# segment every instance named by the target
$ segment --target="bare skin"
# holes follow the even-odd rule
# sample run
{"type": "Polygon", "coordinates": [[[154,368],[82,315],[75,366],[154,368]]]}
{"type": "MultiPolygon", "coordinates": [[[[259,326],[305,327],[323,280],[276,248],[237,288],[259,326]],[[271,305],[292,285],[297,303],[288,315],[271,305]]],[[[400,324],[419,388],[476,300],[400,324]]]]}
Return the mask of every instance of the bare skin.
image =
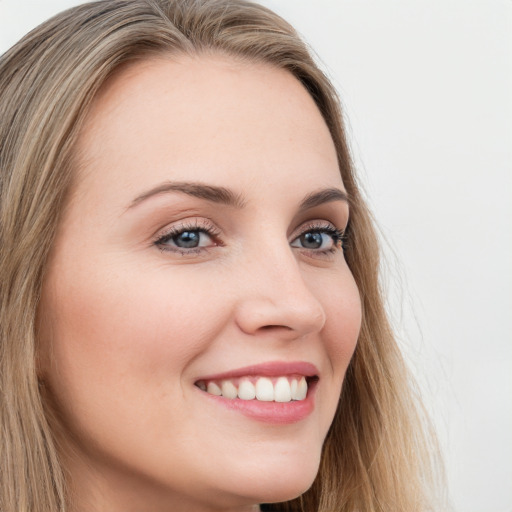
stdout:
{"type": "Polygon", "coordinates": [[[317,472],[322,444],[335,412],[346,369],[355,348],[362,318],[358,290],[344,258],[340,237],[350,214],[331,136],[312,98],[292,75],[263,65],[236,63],[223,57],[180,57],[148,61],[124,70],[103,89],[94,104],[80,141],[80,171],[56,240],[44,286],[41,310],[42,355],[40,372],[63,419],[66,466],[73,482],[72,510],[93,512],[236,511],[258,510],[258,503],[292,500],[309,488],[317,472]],[[302,410],[295,401],[275,407],[285,416],[260,416],[266,405],[251,403],[247,414],[225,405],[229,398],[214,396],[198,386],[205,377],[269,363],[276,365],[272,379],[299,373],[300,364],[313,365],[317,372],[302,410]]]}

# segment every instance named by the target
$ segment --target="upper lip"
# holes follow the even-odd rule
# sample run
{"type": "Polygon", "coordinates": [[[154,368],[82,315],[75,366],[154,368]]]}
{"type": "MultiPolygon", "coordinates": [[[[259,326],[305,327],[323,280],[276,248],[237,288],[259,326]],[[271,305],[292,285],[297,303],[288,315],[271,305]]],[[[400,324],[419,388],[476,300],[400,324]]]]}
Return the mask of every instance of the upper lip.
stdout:
{"type": "Polygon", "coordinates": [[[255,365],[251,365],[221,373],[207,375],[199,378],[198,381],[215,380],[224,380],[238,378],[246,376],[262,376],[271,377],[291,375],[301,375],[307,377],[311,377],[318,376],[319,372],[316,366],[312,363],[300,361],[292,362],[272,361],[255,365]]]}

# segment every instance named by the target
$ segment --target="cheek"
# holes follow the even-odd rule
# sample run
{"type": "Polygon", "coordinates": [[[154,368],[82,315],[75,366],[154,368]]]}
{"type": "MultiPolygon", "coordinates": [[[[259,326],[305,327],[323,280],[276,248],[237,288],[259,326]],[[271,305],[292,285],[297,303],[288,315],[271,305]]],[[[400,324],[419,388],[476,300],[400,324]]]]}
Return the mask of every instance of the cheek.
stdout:
{"type": "Polygon", "coordinates": [[[83,367],[89,361],[95,365],[89,369],[101,376],[102,372],[106,377],[118,372],[128,373],[136,367],[148,366],[147,371],[152,372],[152,362],[165,361],[177,366],[194,352],[215,326],[211,324],[215,316],[202,308],[201,316],[197,316],[197,303],[206,304],[211,303],[189,282],[190,288],[197,290],[192,294],[178,292],[181,283],[162,283],[162,275],[138,274],[132,270],[124,274],[118,269],[114,274],[90,273],[85,277],[75,273],[72,281],[63,275],[46,295],[47,311],[51,312],[51,336],[54,354],[71,367],[76,366],[83,367]]]}
{"type": "Polygon", "coordinates": [[[348,268],[344,266],[342,270],[334,273],[316,287],[316,296],[323,306],[326,315],[326,319],[321,338],[327,361],[325,367],[330,370],[319,383],[319,391],[317,397],[322,423],[320,431],[323,440],[331,424],[338,405],[345,374],[356,347],[361,325],[362,314],[360,296],[357,286],[348,268]]]}
{"type": "Polygon", "coordinates": [[[326,323],[324,329],[326,347],[333,367],[338,375],[343,376],[353,354],[357,343],[361,326],[362,312],[359,291],[353,277],[346,266],[339,274],[329,281],[328,286],[323,287],[320,296],[326,315],[326,323]]]}
{"type": "Polygon", "coordinates": [[[212,296],[212,290],[183,272],[174,273],[171,280],[169,269],[156,268],[152,270],[117,263],[115,271],[108,265],[89,266],[86,273],[75,267],[68,272],[58,264],[59,274],[51,273],[44,291],[42,313],[45,317],[43,341],[51,356],[44,375],[66,432],[74,434],[69,438],[94,460],[107,456],[134,468],[144,468],[150,475],[159,471],[177,476],[169,469],[169,461],[184,461],[190,454],[174,440],[192,438],[196,429],[198,439],[205,435],[196,417],[197,411],[189,405],[190,393],[183,384],[191,364],[210,347],[226,322],[229,305],[212,296]]]}
{"type": "Polygon", "coordinates": [[[100,410],[94,405],[101,401],[104,411],[115,406],[119,413],[130,415],[135,407],[141,408],[151,417],[150,404],[180,388],[180,381],[187,366],[221,328],[222,320],[222,306],[207,295],[208,291],[190,280],[166,279],[166,272],[134,271],[134,266],[117,264],[114,271],[109,265],[88,266],[87,272],[75,267],[66,272],[65,265],[56,265],[60,272],[51,272],[43,296],[41,314],[43,318],[43,343],[51,357],[47,362],[46,377],[63,409],[75,418],[84,417],[83,410],[99,414],[100,410]],[[209,304],[216,304],[215,311],[209,309],[209,304]],[[196,304],[202,304],[200,316],[196,304]]]}

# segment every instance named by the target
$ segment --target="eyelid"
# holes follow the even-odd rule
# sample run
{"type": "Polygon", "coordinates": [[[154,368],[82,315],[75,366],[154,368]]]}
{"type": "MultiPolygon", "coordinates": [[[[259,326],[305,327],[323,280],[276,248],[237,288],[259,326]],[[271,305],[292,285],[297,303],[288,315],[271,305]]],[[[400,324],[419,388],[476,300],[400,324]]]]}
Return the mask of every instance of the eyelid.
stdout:
{"type": "MultiPolygon", "coordinates": [[[[223,237],[223,233],[212,220],[204,217],[195,217],[193,218],[188,218],[173,222],[158,231],[151,239],[151,245],[163,251],[185,255],[196,255],[199,253],[205,253],[215,247],[224,246],[223,237]],[[174,237],[185,231],[197,231],[202,232],[208,236],[212,242],[211,244],[188,248],[179,247],[168,243],[174,237]]],[[[325,232],[334,239],[337,237],[339,242],[343,240],[345,230],[339,228],[332,222],[325,219],[314,219],[303,223],[293,231],[293,233],[289,238],[289,243],[291,244],[304,234],[311,231],[325,232]]],[[[303,248],[304,252],[310,252],[319,255],[322,253],[323,249],[311,249],[303,248]]],[[[343,244],[339,245],[336,243],[336,248],[343,249],[343,244]]]]}
{"type": "Polygon", "coordinates": [[[293,232],[290,237],[290,241],[294,240],[305,232],[309,231],[322,230],[333,230],[337,231],[344,232],[344,229],[338,228],[333,222],[326,220],[316,219],[311,221],[307,221],[303,223],[297,228],[293,232]]]}
{"type": "Polygon", "coordinates": [[[308,254],[312,257],[317,258],[323,258],[333,254],[338,251],[344,253],[345,247],[346,233],[346,229],[339,229],[330,221],[318,219],[301,224],[299,228],[295,230],[293,235],[290,239],[290,243],[291,247],[295,247],[293,243],[299,239],[304,234],[308,232],[323,232],[328,234],[332,238],[334,245],[327,249],[316,248],[316,249],[305,248],[296,247],[303,253],[308,254]]]}
{"type": "MultiPolygon", "coordinates": [[[[206,218],[194,218],[192,219],[184,219],[173,223],[160,230],[152,237],[151,244],[160,248],[162,248],[165,239],[169,239],[183,231],[202,231],[215,241],[215,245],[223,245],[219,238],[222,232],[212,221],[206,218]]],[[[176,247],[176,252],[184,252],[182,248],[176,247]]],[[[192,250],[208,249],[206,247],[200,247],[192,250]]],[[[167,246],[169,251],[174,251],[171,246],[167,246]]]]}

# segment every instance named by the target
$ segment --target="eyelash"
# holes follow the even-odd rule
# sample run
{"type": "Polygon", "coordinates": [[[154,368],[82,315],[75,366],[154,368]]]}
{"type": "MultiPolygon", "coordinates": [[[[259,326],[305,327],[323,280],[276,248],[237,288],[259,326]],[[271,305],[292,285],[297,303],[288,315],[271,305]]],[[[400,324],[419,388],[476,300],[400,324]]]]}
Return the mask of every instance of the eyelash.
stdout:
{"type": "MultiPolygon", "coordinates": [[[[220,240],[221,231],[212,224],[208,222],[195,221],[193,222],[174,226],[165,233],[152,242],[156,246],[163,252],[170,252],[179,254],[184,256],[189,255],[194,255],[208,250],[212,247],[225,245],[220,240]],[[184,232],[201,233],[206,234],[213,242],[212,246],[208,247],[195,247],[186,249],[175,246],[173,247],[166,244],[173,239],[184,232]]],[[[335,228],[331,223],[317,223],[306,225],[294,238],[291,242],[294,242],[302,236],[308,233],[317,233],[326,234],[332,238],[333,242],[332,247],[323,250],[302,248],[302,251],[319,256],[326,256],[340,250],[344,251],[346,240],[346,231],[335,228]]]]}
{"type": "Polygon", "coordinates": [[[335,228],[332,224],[326,224],[319,223],[307,225],[297,236],[296,235],[293,241],[297,240],[301,236],[307,233],[323,233],[329,235],[333,241],[333,246],[326,250],[310,249],[310,250],[303,248],[303,250],[319,255],[328,255],[336,252],[340,250],[344,251],[346,244],[346,232],[347,231],[335,228]]]}
{"type": "Polygon", "coordinates": [[[165,244],[184,232],[195,232],[204,233],[214,241],[214,246],[221,246],[223,245],[220,240],[221,231],[215,227],[212,223],[205,221],[197,221],[178,225],[172,227],[162,235],[157,238],[153,243],[162,251],[176,253],[183,255],[190,255],[197,254],[209,248],[205,247],[200,247],[185,249],[178,247],[173,247],[165,244]]]}

